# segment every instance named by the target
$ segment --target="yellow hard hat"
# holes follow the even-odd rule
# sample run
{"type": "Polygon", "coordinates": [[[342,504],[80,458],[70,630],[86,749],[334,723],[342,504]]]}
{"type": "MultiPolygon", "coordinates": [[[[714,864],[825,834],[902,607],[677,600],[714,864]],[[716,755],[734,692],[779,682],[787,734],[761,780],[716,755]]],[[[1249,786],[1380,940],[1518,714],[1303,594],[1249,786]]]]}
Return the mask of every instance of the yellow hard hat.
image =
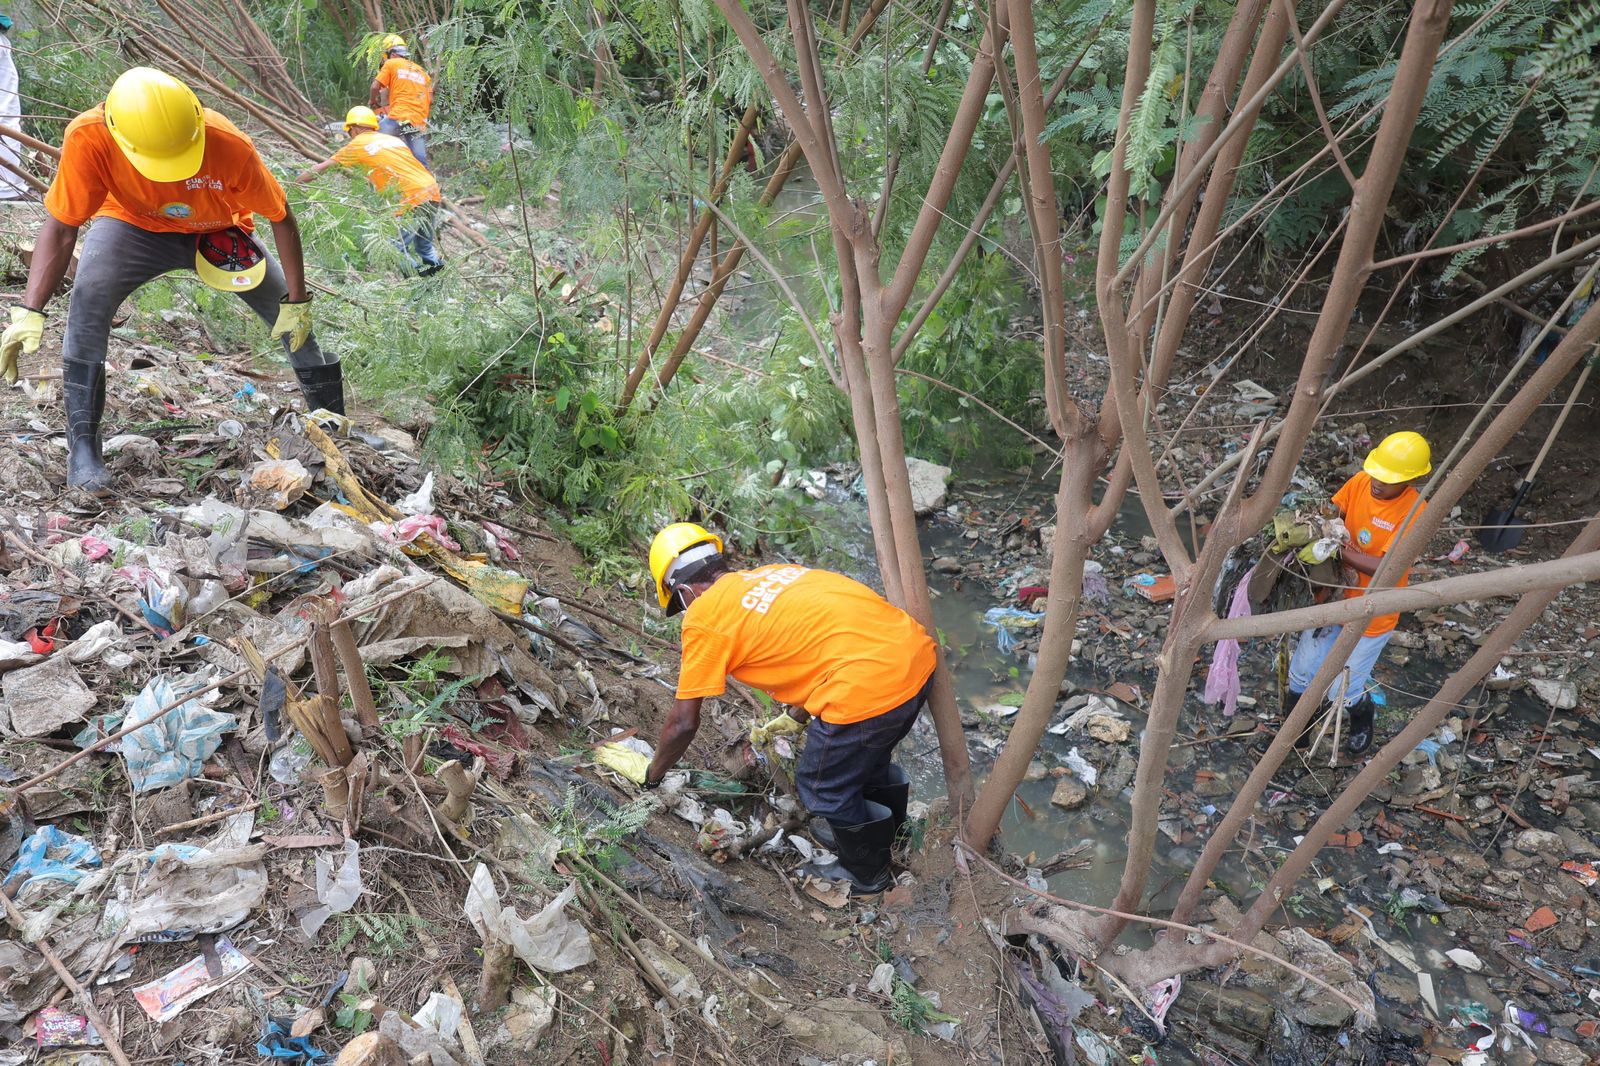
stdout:
{"type": "Polygon", "coordinates": [[[390,33],[384,36],[381,42],[381,51],[386,54],[396,48],[406,48],[407,46],[405,39],[399,35],[390,33]]]}
{"type": "Polygon", "coordinates": [[[236,225],[224,230],[201,234],[196,237],[195,270],[205,284],[217,290],[229,292],[246,292],[259,286],[266,273],[266,255],[258,240],[250,233],[236,225]]]}
{"type": "Polygon", "coordinates": [[[1387,484],[1399,484],[1427,474],[1431,471],[1431,449],[1427,441],[1417,432],[1403,431],[1389,435],[1367,455],[1362,469],[1374,479],[1387,484]]]}
{"type": "Polygon", "coordinates": [[[686,552],[698,546],[711,545],[717,554],[723,551],[722,539],[695,523],[674,523],[663,528],[653,539],[649,554],[649,566],[656,586],[659,604],[670,616],[682,609],[678,601],[672,597],[668,579],[673,567],[686,552]]]}
{"type": "Polygon", "coordinates": [[[344,121],[344,126],[347,132],[353,126],[365,127],[373,129],[379,129],[379,120],[377,115],[370,107],[363,105],[355,105],[348,110],[344,121]]]}
{"type": "Polygon", "coordinates": [[[201,168],[205,143],[205,123],[203,109],[194,92],[186,84],[166,72],[147,67],[133,67],[117,78],[107,95],[104,111],[107,128],[130,163],[145,177],[156,182],[180,181],[193,177],[201,168]]]}

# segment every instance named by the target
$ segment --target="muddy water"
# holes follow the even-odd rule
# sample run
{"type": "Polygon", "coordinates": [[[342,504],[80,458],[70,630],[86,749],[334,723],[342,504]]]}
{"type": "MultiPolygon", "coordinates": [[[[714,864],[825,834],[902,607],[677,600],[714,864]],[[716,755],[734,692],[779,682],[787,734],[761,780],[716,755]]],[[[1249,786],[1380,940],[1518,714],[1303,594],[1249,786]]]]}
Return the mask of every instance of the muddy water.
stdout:
{"type": "MultiPolygon", "coordinates": [[[[1421,911],[1387,914],[1393,858],[1378,855],[1373,840],[1358,848],[1325,850],[1278,920],[1326,929],[1346,919],[1346,903],[1371,906],[1373,930],[1384,940],[1409,951],[1432,980],[1443,1019],[1455,1005],[1483,1001],[1502,963],[1478,948],[1488,967],[1482,975],[1468,975],[1447,963],[1442,952],[1463,945],[1439,920],[1421,911]]],[[[1091,792],[1092,803],[1066,812],[1049,804],[1054,778],[1022,783],[1003,823],[1004,845],[1011,853],[1043,859],[1088,840],[1091,865],[1058,873],[1049,879],[1051,891],[1079,900],[1107,905],[1115,895],[1125,849],[1131,790],[1091,792]]],[[[929,573],[936,622],[950,655],[955,683],[964,714],[1025,692],[1031,673],[1029,661],[1000,652],[994,629],[981,621],[987,608],[1015,602],[998,598],[989,580],[929,573]]],[[[1293,844],[1295,834],[1270,812],[1254,842],[1260,853],[1247,859],[1237,848],[1216,872],[1214,882],[1246,906],[1293,844]]],[[[1380,721],[1380,742],[1442,681],[1450,666],[1417,654],[1404,666],[1381,662],[1376,677],[1388,692],[1389,710],[1380,721]]],[[[877,577],[864,503],[841,492],[831,498],[818,519],[836,532],[840,555],[832,564],[876,585],[877,577]]],[[[1042,479],[1003,474],[963,493],[962,509],[976,502],[992,527],[992,516],[1041,506],[1050,513],[1053,485],[1042,479]]],[[[1209,830],[1201,825],[1181,843],[1159,836],[1149,904],[1153,914],[1172,908],[1209,830]]],[[[1168,772],[1168,787],[1177,793],[1192,790],[1198,767],[1225,772],[1233,783],[1242,783],[1253,762],[1242,743],[1199,743],[1168,772]]],[[[901,759],[913,777],[916,797],[931,798],[944,790],[932,724],[924,720],[901,749],[901,759]]],[[[985,562],[993,546],[964,538],[961,523],[938,514],[923,522],[922,537],[927,557],[954,556],[965,562],[985,562]]],[[[1275,681],[1265,648],[1251,647],[1242,661],[1244,694],[1260,697],[1256,713],[1269,715],[1276,706],[1275,681]]],[[[1102,689],[1114,681],[1131,681],[1148,694],[1153,676],[1149,648],[1143,662],[1126,661],[1114,675],[1073,664],[1068,678],[1084,689],[1102,689]]],[[[984,777],[1004,740],[1004,722],[967,731],[976,775],[984,777]]],[[[1135,545],[1149,530],[1138,501],[1130,496],[1111,538],[1135,545]]],[[[1224,728],[1219,711],[1202,706],[1193,692],[1179,732],[1192,737],[1203,722],[1211,733],[1224,728]]],[[[1519,724],[1543,724],[1546,711],[1519,693],[1506,715],[1519,724]]],[[[1137,568],[1100,549],[1095,554],[1105,566],[1113,600],[1120,596],[1120,578],[1137,568]]],[[[1047,766],[1062,765],[1072,743],[1047,733],[1039,757],[1047,766]]],[[[1360,951],[1409,985],[1418,978],[1370,944],[1360,951]]],[[[1310,823],[1331,796],[1278,797],[1301,807],[1310,823]]],[[[1270,792],[1287,791],[1300,775],[1281,769],[1270,792]]],[[[1139,730],[1144,718],[1137,706],[1118,704],[1139,730]]],[[[1407,834],[1404,859],[1417,860],[1417,834],[1407,834]]],[[[1380,1023],[1399,1022],[1380,1003],[1380,1023]]],[[[1349,778],[1346,772],[1329,779],[1331,789],[1349,778]]],[[[1029,561],[1042,572],[1047,562],[1040,555],[1029,561]]],[[[1125,750],[1137,757],[1137,733],[1125,750]]],[[[1162,1048],[1164,1061],[1174,1061],[1171,1046],[1162,1048]]],[[[1227,797],[1200,801],[1227,806],[1227,797]]],[[[1146,939],[1136,930],[1129,942],[1146,939]]]]}

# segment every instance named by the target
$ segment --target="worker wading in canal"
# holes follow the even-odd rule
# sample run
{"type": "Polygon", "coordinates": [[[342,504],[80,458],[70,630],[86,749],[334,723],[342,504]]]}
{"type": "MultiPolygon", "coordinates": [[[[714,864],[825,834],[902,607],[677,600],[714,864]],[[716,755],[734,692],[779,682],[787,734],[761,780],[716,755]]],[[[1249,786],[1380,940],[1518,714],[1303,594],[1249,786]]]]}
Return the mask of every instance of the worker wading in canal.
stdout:
{"type": "MultiPolygon", "coordinates": [[[[1362,471],[1350,478],[1332,497],[1350,538],[1339,550],[1347,599],[1364,595],[1384,555],[1426,508],[1413,484],[1431,471],[1431,448],[1419,433],[1407,431],[1389,435],[1366,456],[1362,471]]],[[[1369,750],[1374,739],[1376,710],[1371,684],[1373,669],[1399,621],[1398,612],[1374,617],[1329,691],[1329,700],[1340,699],[1350,718],[1345,750],[1353,756],[1369,750]]],[[[1330,626],[1300,633],[1289,666],[1287,706],[1293,706],[1308,687],[1333,646],[1342,627],[1330,626]]],[[[1308,745],[1315,731],[1310,729],[1295,741],[1298,748],[1308,745]]],[[[1395,588],[1408,585],[1408,571],[1395,580],[1395,588]]]]}

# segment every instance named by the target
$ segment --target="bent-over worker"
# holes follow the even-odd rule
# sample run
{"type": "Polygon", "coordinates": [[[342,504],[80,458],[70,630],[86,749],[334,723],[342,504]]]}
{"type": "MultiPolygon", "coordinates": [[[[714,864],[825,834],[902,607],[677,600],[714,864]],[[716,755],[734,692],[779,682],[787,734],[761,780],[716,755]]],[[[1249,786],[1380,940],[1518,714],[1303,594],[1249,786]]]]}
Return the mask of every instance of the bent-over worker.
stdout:
{"type": "Polygon", "coordinates": [[[433,94],[433,79],[422,67],[409,58],[409,50],[403,37],[389,33],[382,40],[383,63],[370,87],[368,106],[381,116],[380,132],[400,138],[424,167],[428,167],[426,135],[433,94]]]}
{"type": "Polygon", "coordinates": [[[358,104],[347,111],[344,128],[349,141],[328,159],[302,172],[296,180],[305,184],[334,165],[364,168],[373,187],[381,193],[393,187],[398,193],[401,203],[396,213],[400,220],[399,246],[406,256],[409,267],[423,277],[436,273],[443,265],[434,244],[439,221],[441,193],[435,177],[412,154],[399,138],[379,132],[379,118],[370,108],[358,104]]]}
{"type": "MultiPolygon", "coordinates": [[[[1431,471],[1431,450],[1427,441],[1417,432],[1405,431],[1389,435],[1366,456],[1362,470],[1349,479],[1333,496],[1351,540],[1339,550],[1346,578],[1345,598],[1364,596],[1385,553],[1426,507],[1413,483],[1431,471]]],[[[1332,682],[1330,699],[1343,695],[1342,705],[1350,713],[1346,750],[1354,756],[1366,752],[1373,742],[1376,705],[1369,690],[1373,669],[1399,621],[1399,612],[1374,617],[1348,659],[1343,677],[1332,682]]],[[[1301,632],[1290,661],[1288,705],[1292,706],[1306,690],[1328,655],[1342,627],[1336,625],[1301,632]]],[[[1399,576],[1393,587],[1408,585],[1408,571],[1399,576]]],[[[1297,747],[1310,743],[1310,730],[1297,739],[1297,747]]]]}
{"type": "Polygon", "coordinates": [[[910,778],[892,760],[894,747],[908,734],[925,703],[936,663],[935,643],[913,618],[858,582],[833,572],[780,563],[737,572],[728,565],[720,538],[691,522],[665,527],[652,542],[649,562],[660,604],[669,615],[683,612],[681,661],[676,702],[662,730],[656,755],[645,775],[646,788],[654,788],[688,748],[698,729],[703,698],[724,694],[729,674],[790,706],[789,721],[809,721],[795,779],[802,803],[830,827],[839,862],[813,872],[850,883],[853,896],[880,892],[894,885],[890,859],[897,830],[906,818],[910,778]]]}
{"type": "Polygon", "coordinates": [[[102,495],[111,489],[101,450],[107,348],[112,319],[120,304],[140,286],[171,271],[194,270],[210,285],[236,294],[280,336],[309,406],[343,413],[342,371],[337,358],[322,351],[313,336],[300,233],[281,186],[246,135],[219,113],[203,107],[187,85],[161,70],[135,66],[117,78],[103,104],[76,116],[66,127],[58,170],[44,200],[49,216],[39,231],[21,306],[11,309],[11,324],[0,337],[0,368],[9,382],[16,382],[18,354],[37,351],[45,322],[45,308],[65,276],[81,226],[94,219],[83,246],[71,293],[62,356],[69,453],[68,483],[102,495]],[[251,231],[257,213],[270,221],[281,265],[265,253],[251,231]]]}

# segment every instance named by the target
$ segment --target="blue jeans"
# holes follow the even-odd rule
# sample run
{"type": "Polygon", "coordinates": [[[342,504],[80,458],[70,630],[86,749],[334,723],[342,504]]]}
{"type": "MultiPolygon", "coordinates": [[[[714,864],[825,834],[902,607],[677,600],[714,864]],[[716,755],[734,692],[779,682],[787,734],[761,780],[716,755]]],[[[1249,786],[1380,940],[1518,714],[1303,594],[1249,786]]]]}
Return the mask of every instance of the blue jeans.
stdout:
{"type": "Polygon", "coordinates": [[[404,141],[416,159],[425,167],[429,167],[425,132],[407,123],[402,123],[384,116],[379,122],[379,131],[399,138],[404,141]]]}
{"type": "Polygon", "coordinates": [[[800,798],[809,811],[837,826],[850,827],[869,821],[863,791],[867,786],[889,783],[888,772],[896,745],[909,733],[927,699],[931,684],[931,677],[915,696],[893,709],[863,721],[839,724],[813,718],[808,726],[806,740],[797,764],[795,779],[800,798]]]}
{"type": "MultiPolygon", "coordinates": [[[[1326,659],[1340,631],[1339,625],[1315,630],[1307,630],[1300,634],[1289,664],[1289,684],[1294,691],[1304,691],[1326,659]]],[[[1349,707],[1359,702],[1367,692],[1375,664],[1392,635],[1393,630],[1378,636],[1363,636],[1345,664],[1344,706],[1349,707]]],[[[1341,680],[1336,677],[1329,689],[1330,698],[1340,693],[1341,680]]]]}
{"type": "Polygon", "coordinates": [[[440,204],[434,201],[424,203],[408,211],[400,220],[400,246],[405,255],[408,267],[414,273],[431,273],[443,264],[434,244],[439,223],[440,204]]]}

